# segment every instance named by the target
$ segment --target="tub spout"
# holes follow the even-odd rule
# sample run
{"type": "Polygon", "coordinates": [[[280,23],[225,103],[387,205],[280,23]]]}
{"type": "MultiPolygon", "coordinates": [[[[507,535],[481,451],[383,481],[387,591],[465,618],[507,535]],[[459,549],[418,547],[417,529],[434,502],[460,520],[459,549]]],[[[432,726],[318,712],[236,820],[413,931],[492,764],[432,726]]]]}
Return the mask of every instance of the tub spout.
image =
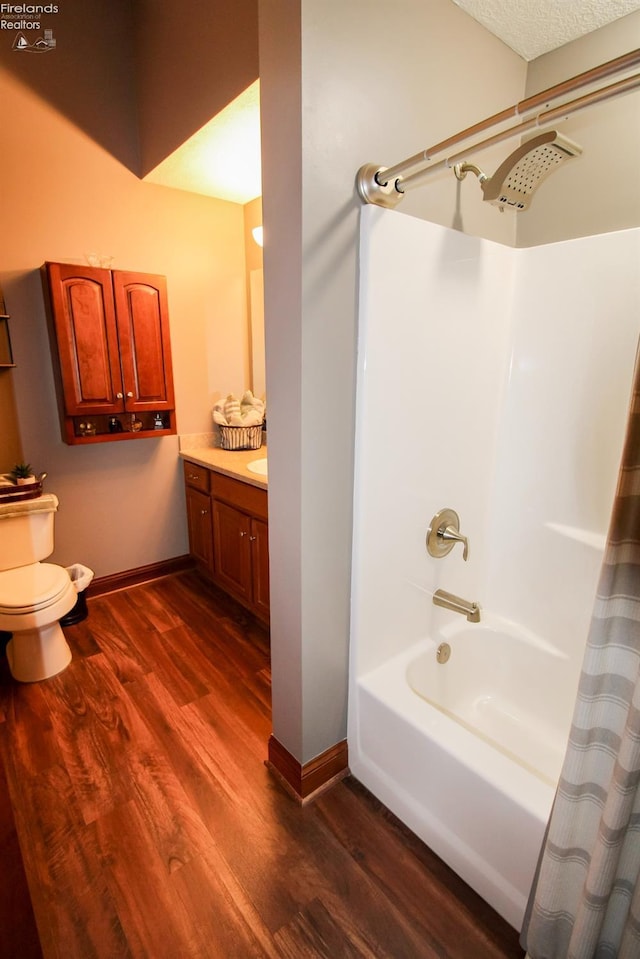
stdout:
{"type": "Polygon", "coordinates": [[[481,616],[481,608],[479,604],[475,602],[469,602],[455,595],[443,590],[437,589],[433,596],[433,603],[438,606],[448,609],[466,616],[468,621],[474,623],[480,622],[481,616]]]}

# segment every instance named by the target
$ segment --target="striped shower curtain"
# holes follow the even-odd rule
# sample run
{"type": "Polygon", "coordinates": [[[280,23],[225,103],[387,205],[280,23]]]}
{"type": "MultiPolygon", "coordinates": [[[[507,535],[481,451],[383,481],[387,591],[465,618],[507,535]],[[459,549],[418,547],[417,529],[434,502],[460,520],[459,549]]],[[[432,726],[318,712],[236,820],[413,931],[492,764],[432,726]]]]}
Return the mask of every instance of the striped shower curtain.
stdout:
{"type": "Polygon", "coordinates": [[[526,914],[521,941],[530,959],[640,959],[640,666],[640,363],[637,355],[627,432],[607,543],[582,670],[567,751],[526,914]]]}

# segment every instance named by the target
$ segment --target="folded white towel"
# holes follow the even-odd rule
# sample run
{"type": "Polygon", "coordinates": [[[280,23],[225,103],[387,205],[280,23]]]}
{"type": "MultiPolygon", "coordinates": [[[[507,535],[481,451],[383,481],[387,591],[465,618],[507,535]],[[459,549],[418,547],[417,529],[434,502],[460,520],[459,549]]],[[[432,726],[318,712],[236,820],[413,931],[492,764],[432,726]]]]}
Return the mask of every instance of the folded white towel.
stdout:
{"type": "Polygon", "coordinates": [[[264,412],[265,406],[264,401],[254,396],[250,390],[247,390],[243,395],[241,402],[241,410],[243,414],[249,413],[250,411],[254,411],[258,412],[261,418],[264,418],[264,412]]]}
{"type": "Polygon", "coordinates": [[[240,402],[233,394],[229,394],[226,399],[224,405],[224,413],[228,421],[229,425],[240,425],[241,421],[241,409],[240,402]]]}
{"type": "Polygon", "coordinates": [[[261,424],[263,420],[262,414],[256,409],[251,409],[242,415],[242,425],[247,427],[252,426],[257,426],[261,424]]]}
{"type": "Polygon", "coordinates": [[[248,427],[260,425],[264,421],[265,407],[265,402],[258,398],[254,397],[251,391],[246,390],[240,402],[233,394],[228,394],[225,400],[217,401],[212,410],[212,418],[215,423],[222,426],[248,427]]]}

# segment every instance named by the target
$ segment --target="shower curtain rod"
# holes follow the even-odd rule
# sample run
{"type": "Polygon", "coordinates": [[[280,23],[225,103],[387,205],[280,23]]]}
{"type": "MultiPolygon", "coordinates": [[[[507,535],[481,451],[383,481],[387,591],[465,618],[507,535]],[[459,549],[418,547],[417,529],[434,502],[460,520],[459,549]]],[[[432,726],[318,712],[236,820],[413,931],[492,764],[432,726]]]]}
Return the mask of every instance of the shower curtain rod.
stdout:
{"type": "Polygon", "coordinates": [[[640,48],[607,62],[536,94],[389,168],[371,164],[361,167],[357,175],[358,192],[364,202],[390,207],[396,206],[406,189],[421,184],[432,172],[451,167],[467,155],[521,134],[543,123],[562,121],[575,112],[630,92],[640,87],[640,73],[572,100],[552,109],[539,110],[566,95],[590,85],[625,72],[640,64],[640,48]],[[478,134],[518,117],[523,118],[528,114],[529,118],[424,168],[419,167],[432,160],[434,156],[466,141],[478,134]]]}

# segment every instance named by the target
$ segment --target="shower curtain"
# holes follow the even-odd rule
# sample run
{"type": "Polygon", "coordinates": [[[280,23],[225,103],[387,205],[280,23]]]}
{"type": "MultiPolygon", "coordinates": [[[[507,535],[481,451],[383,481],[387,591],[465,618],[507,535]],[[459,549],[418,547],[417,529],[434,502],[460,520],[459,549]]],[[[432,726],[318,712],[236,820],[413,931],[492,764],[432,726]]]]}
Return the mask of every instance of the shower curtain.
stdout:
{"type": "Polygon", "coordinates": [[[590,628],[567,751],[524,922],[521,941],[530,959],[638,959],[640,955],[640,680],[640,351],[636,360],[628,424],[606,549],[590,628]]]}

